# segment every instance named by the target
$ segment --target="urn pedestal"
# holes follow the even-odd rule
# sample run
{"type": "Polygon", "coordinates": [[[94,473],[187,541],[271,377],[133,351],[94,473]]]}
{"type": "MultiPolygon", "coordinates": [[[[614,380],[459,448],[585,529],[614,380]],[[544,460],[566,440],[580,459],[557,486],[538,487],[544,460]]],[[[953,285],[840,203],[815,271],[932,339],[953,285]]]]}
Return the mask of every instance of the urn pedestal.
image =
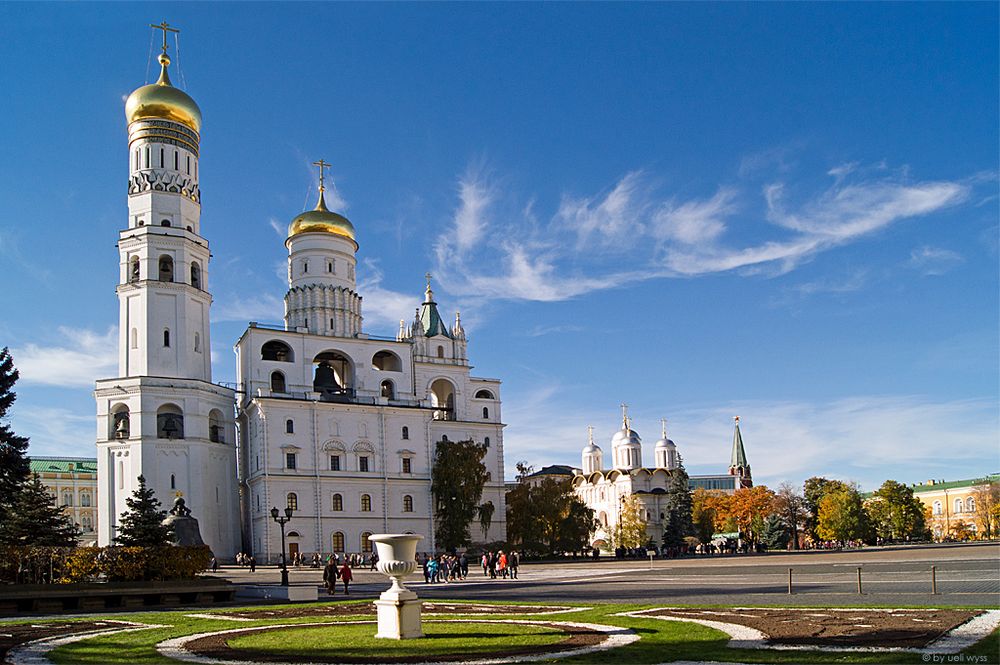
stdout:
{"type": "Polygon", "coordinates": [[[368,537],[374,543],[379,558],[377,566],[379,571],[391,578],[392,586],[380,595],[379,599],[374,602],[377,612],[378,631],[374,637],[389,639],[407,639],[423,637],[421,622],[421,602],[415,593],[404,586],[402,579],[416,569],[416,545],[424,536],[412,534],[376,534],[368,537]]]}

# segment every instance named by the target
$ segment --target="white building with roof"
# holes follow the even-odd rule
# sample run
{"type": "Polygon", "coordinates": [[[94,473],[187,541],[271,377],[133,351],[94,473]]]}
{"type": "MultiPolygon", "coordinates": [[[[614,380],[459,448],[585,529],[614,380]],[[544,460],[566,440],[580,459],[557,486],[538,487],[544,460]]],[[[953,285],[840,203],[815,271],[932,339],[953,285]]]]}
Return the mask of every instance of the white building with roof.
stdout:
{"type": "Polygon", "coordinates": [[[422,548],[434,551],[431,470],[437,441],[472,440],[484,445],[488,478],[481,501],[494,504],[494,520],[485,532],[473,525],[473,539],[491,541],[506,538],[500,380],[472,376],[467,351],[468,341],[458,313],[450,327],[443,322],[428,279],[424,298],[411,325],[401,324],[395,338],[378,338],[363,331],[363,296],[356,287],[357,238],[353,223],[325,206],[322,160],[317,205],[292,219],[286,239],[288,282],[282,326],[250,324],[237,342],[237,385],[224,386],[213,383],[210,350],[209,245],[200,225],[199,169],[201,113],[194,99],[171,84],[165,36],[159,81],[136,89],[127,100],[129,182],[127,224],[119,233],[119,376],[96,381],[99,541],[104,546],[114,541],[118,520],[141,474],[164,505],[181,495],[200,523],[202,537],[218,556],[228,558],[240,550],[254,552],[260,560],[274,560],[281,551],[280,532],[269,511],[291,507],[294,511],[288,530],[288,553],[362,552],[372,548],[366,536],[379,532],[416,532],[427,536],[422,548]]]}
{"type": "MultiPolygon", "coordinates": [[[[627,408],[623,404],[622,427],[611,438],[611,468],[604,469],[604,453],[593,439],[593,427],[589,428],[589,440],[582,452],[582,465],[580,469],[573,469],[572,484],[577,496],[594,511],[600,526],[591,537],[591,546],[608,550],[621,517],[622,504],[628,496],[637,496],[642,504],[643,517],[647,524],[647,538],[657,545],[661,542],[666,509],[664,504],[668,480],[677,472],[680,462],[676,444],[667,437],[665,420],[661,420],[661,437],[654,446],[654,466],[645,468],[642,463],[642,442],[640,436],[631,426],[627,408]]],[[[731,493],[742,487],[752,487],[752,477],[743,444],[738,418],[736,416],[730,467],[727,474],[689,476],[690,489],[701,488],[731,493]]]]}

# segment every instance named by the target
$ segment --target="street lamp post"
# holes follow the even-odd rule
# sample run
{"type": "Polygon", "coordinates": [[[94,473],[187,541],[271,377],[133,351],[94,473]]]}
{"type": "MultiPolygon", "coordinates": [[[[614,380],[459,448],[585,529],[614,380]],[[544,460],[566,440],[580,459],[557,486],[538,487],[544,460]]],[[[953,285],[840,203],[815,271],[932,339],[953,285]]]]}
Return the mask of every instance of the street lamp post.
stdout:
{"type": "Polygon", "coordinates": [[[291,520],[293,511],[291,507],[284,508],[284,516],[280,515],[279,510],[273,506],[270,512],[272,519],[280,525],[281,533],[281,585],[286,587],[289,586],[289,581],[288,572],[286,564],[285,551],[285,524],[291,520]]]}

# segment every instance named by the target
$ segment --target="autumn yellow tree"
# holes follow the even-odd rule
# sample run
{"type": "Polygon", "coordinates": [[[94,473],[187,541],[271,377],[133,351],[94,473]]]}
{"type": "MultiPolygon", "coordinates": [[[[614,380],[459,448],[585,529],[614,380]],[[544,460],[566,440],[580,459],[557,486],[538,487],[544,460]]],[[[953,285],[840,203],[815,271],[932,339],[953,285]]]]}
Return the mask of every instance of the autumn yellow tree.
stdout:
{"type": "Polygon", "coordinates": [[[979,528],[978,532],[980,536],[988,539],[994,537],[1000,529],[1000,483],[995,480],[984,479],[981,484],[975,487],[973,494],[976,505],[976,513],[979,528]]]}
{"type": "Polygon", "coordinates": [[[761,530],[768,515],[774,512],[775,493],[764,485],[759,485],[751,488],[742,488],[736,491],[730,498],[730,505],[731,513],[743,538],[752,543],[759,543],[761,530]]]}
{"type": "Polygon", "coordinates": [[[713,534],[720,532],[729,532],[735,530],[730,507],[730,496],[719,490],[709,490],[698,488],[692,492],[692,518],[697,536],[702,543],[710,542],[713,534]]]}
{"type": "Polygon", "coordinates": [[[635,548],[646,545],[648,539],[646,529],[645,511],[641,500],[636,495],[629,495],[622,500],[621,505],[620,521],[613,535],[613,540],[615,547],[635,548]]]}

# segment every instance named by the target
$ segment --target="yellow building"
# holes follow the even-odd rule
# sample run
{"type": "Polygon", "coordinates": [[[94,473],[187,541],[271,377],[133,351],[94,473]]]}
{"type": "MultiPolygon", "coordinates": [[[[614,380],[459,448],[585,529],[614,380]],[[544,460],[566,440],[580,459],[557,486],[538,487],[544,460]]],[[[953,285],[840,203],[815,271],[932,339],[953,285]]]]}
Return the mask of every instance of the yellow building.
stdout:
{"type": "Polygon", "coordinates": [[[930,516],[928,525],[935,540],[941,540],[950,537],[962,538],[963,533],[974,538],[984,530],[983,520],[985,516],[982,506],[977,506],[977,494],[991,482],[1000,482],[1000,474],[993,474],[982,478],[955,481],[931,480],[911,486],[915,495],[929,510],[930,516]]]}
{"type": "Polygon", "coordinates": [[[55,498],[56,505],[61,506],[81,530],[80,545],[96,545],[97,535],[97,510],[96,506],[97,482],[97,460],[93,458],[59,457],[31,457],[30,462],[31,473],[38,475],[41,481],[55,498]]]}

